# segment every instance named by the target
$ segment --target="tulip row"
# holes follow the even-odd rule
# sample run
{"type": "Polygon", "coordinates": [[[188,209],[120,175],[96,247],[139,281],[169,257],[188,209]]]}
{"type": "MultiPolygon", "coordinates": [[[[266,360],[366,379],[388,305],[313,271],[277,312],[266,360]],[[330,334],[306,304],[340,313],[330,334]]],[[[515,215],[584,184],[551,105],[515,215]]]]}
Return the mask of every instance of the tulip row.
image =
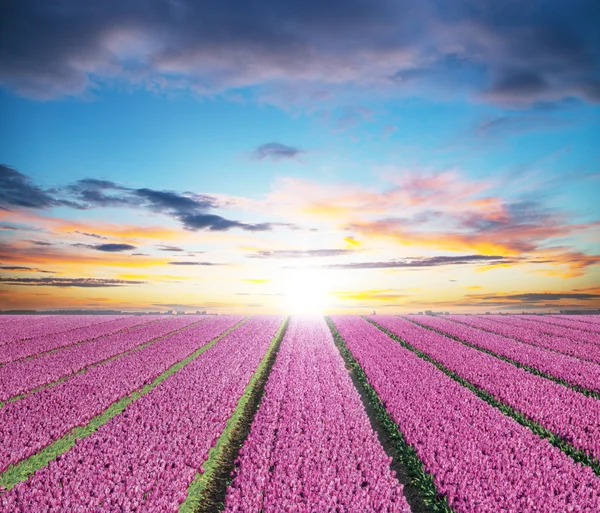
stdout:
{"type": "Polygon", "coordinates": [[[554,316],[549,316],[550,318],[567,320],[583,324],[591,325],[595,329],[600,327],[600,315],[552,315],[554,316]]]}
{"type": "Polygon", "coordinates": [[[40,336],[21,342],[6,345],[0,348],[0,364],[4,364],[20,360],[77,344],[85,341],[94,339],[111,334],[143,324],[147,324],[160,318],[156,316],[150,316],[140,317],[129,316],[119,318],[112,321],[79,328],[64,332],[40,336]]]}
{"type": "Polygon", "coordinates": [[[409,319],[442,333],[456,338],[496,355],[537,370],[556,379],[580,389],[600,393],[600,366],[562,354],[551,352],[539,347],[518,342],[512,339],[484,331],[444,318],[425,315],[411,316],[409,319]]]}
{"type": "Polygon", "coordinates": [[[4,326],[12,323],[22,321],[26,319],[28,324],[39,322],[45,322],[49,318],[53,316],[49,315],[27,315],[27,317],[21,314],[2,314],[0,317],[0,326],[4,326]]]}
{"type": "Polygon", "coordinates": [[[511,326],[521,327],[525,329],[529,329],[538,334],[544,334],[553,337],[560,337],[569,339],[578,342],[584,342],[589,344],[600,345],[600,333],[596,334],[570,327],[553,325],[543,321],[541,317],[505,315],[500,316],[496,315],[489,315],[486,319],[507,324],[511,326]]]}
{"type": "Polygon", "coordinates": [[[479,389],[484,391],[549,431],[549,435],[555,434],[575,448],[586,453],[590,458],[600,460],[600,401],[592,397],[588,397],[562,385],[535,375],[502,360],[468,347],[457,341],[417,325],[405,319],[391,316],[369,317],[379,325],[444,366],[479,389]]]}
{"type": "Polygon", "coordinates": [[[177,316],[164,318],[156,322],[149,323],[105,337],[99,338],[87,343],[73,346],[35,358],[11,363],[0,368],[0,401],[5,401],[15,396],[23,394],[56,381],[66,376],[76,373],[89,366],[108,359],[147,343],[203,319],[202,317],[184,316],[177,316]]]}
{"type": "Polygon", "coordinates": [[[595,326],[587,322],[583,322],[575,320],[558,318],[547,315],[535,315],[537,316],[528,315],[526,316],[516,316],[519,318],[535,321],[556,326],[560,326],[574,329],[586,332],[595,333],[596,335],[600,335],[600,326],[595,326]]]}
{"type": "Polygon", "coordinates": [[[334,316],[333,320],[339,332],[410,445],[414,447],[428,472],[432,474],[439,492],[446,496],[451,507],[458,513],[509,511],[596,511],[600,508],[600,480],[590,468],[576,463],[560,450],[502,413],[427,361],[406,348],[363,319],[345,316],[334,316]]]}
{"type": "Polygon", "coordinates": [[[578,342],[562,337],[548,336],[531,329],[510,325],[506,323],[487,320],[487,316],[459,315],[444,316],[442,317],[455,321],[480,329],[505,336],[521,342],[571,356],[594,363],[600,363],[600,346],[578,342]]]}
{"type": "Polygon", "coordinates": [[[87,424],[91,419],[100,414],[116,401],[149,383],[171,366],[182,360],[241,320],[240,316],[220,316],[203,322],[163,339],[140,350],[88,370],[50,388],[43,389],[16,402],[7,403],[0,411],[0,439],[4,440],[0,453],[0,472],[10,465],[29,457],[63,436],[71,429],[87,424]]]}
{"type": "Polygon", "coordinates": [[[22,340],[27,340],[34,337],[69,331],[70,330],[102,323],[107,322],[112,322],[124,316],[71,315],[56,315],[54,316],[21,316],[13,322],[3,324],[0,333],[0,346],[22,340]]]}
{"type": "Polygon", "coordinates": [[[238,456],[236,476],[227,494],[225,510],[230,512],[267,511],[410,511],[402,492],[402,488],[390,468],[391,459],[387,457],[372,428],[359,395],[353,385],[327,326],[323,318],[292,318],[266,386],[260,408],[252,424],[251,431],[238,456]]]}
{"type": "Polygon", "coordinates": [[[188,487],[207,458],[209,451],[221,433],[282,321],[282,317],[266,316],[249,320],[151,391],[136,401],[90,436],[80,441],[70,451],[37,472],[29,481],[21,483],[0,497],[2,511],[24,512],[33,511],[128,511],[161,512],[178,511],[179,505],[185,500],[188,487]]]}

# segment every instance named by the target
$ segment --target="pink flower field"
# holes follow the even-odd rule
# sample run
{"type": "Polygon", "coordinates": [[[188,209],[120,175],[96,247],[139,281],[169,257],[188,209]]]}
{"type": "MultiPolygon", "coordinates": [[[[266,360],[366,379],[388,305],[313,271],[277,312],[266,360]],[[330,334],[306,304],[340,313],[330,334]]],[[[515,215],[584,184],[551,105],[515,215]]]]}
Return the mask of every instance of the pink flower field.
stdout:
{"type": "Polygon", "coordinates": [[[0,512],[187,512],[206,511],[249,512],[400,512],[405,513],[600,512],[600,321],[596,316],[486,315],[399,316],[385,315],[282,316],[278,315],[11,316],[0,320],[0,512]]]}

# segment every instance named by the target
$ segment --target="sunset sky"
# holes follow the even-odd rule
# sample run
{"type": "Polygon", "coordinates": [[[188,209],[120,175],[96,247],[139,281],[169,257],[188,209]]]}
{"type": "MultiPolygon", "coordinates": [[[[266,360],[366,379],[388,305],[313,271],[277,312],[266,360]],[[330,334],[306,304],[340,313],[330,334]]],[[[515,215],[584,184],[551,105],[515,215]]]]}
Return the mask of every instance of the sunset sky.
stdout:
{"type": "Polygon", "coordinates": [[[103,308],[151,311],[172,309],[221,313],[315,312],[396,313],[423,311],[541,311],[600,306],[600,9],[597,0],[545,1],[430,0],[378,2],[363,0],[253,2],[170,0],[125,1],[23,0],[1,3],[0,20],[0,309],[103,308]]]}

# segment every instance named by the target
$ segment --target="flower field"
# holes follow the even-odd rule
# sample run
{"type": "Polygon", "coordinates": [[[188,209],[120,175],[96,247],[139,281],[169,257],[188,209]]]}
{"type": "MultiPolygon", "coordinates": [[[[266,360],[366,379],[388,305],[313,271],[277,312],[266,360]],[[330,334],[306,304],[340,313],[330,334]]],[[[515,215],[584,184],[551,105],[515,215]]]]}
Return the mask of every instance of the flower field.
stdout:
{"type": "Polygon", "coordinates": [[[282,316],[10,316],[0,317],[0,512],[180,512],[211,511],[244,512],[529,512],[600,512],[600,321],[596,316],[462,315],[288,317],[282,316]]]}

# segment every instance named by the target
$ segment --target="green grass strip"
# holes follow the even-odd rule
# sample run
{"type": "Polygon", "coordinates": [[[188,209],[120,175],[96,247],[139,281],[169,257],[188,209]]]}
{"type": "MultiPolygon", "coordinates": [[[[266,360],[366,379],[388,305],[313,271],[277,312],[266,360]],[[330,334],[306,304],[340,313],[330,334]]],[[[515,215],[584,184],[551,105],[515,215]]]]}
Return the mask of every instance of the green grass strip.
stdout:
{"type": "Polygon", "coordinates": [[[0,493],[8,491],[21,482],[26,480],[36,471],[46,466],[52,461],[72,448],[78,440],[89,436],[117,415],[123,412],[128,405],[151,391],[161,383],[193,360],[212,347],[219,341],[247,321],[249,317],[242,320],[232,327],[197,350],[188,357],[173,365],[159,376],[151,383],[115,402],[102,413],[92,419],[87,425],[75,428],[65,435],[40,451],[40,452],[13,465],[0,475],[0,493]]]}
{"type": "Polygon", "coordinates": [[[538,369],[501,355],[485,348],[480,347],[449,334],[418,322],[410,318],[400,317],[403,319],[411,322],[423,328],[428,329],[434,332],[461,343],[467,346],[511,364],[535,375],[552,381],[578,392],[586,396],[595,398],[600,400],[600,393],[594,391],[583,387],[579,385],[572,384],[563,379],[554,376],[538,369]]]}
{"type": "Polygon", "coordinates": [[[591,467],[595,474],[600,477],[600,461],[592,457],[582,450],[576,448],[558,435],[550,431],[524,414],[497,399],[491,394],[468,381],[425,353],[414,347],[385,328],[379,325],[373,320],[366,318],[366,320],[375,326],[391,338],[421,358],[433,364],[441,371],[475,394],[489,404],[515,420],[520,424],[528,428],[535,434],[541,438],[546,439],[554,446],[561,450],[575,461],[591,467]]]}
{"type": "Polygon", "coordinates": [[[434,482],[433,476],[426,471],[414,448],[408,444],[402,432],[397,424],[389,414],[375,390],[369,382],[367,377],[359,363],[355,359],[330,317],[325,318],[332,333],[334,340],[347,364],[351,367],[371,404],[379,421],[385,430],[390,440],[393,444],[406,470],[411,483],[419,492],[426,507],[433,513],[449,513],[453,511],[448,504],[447,497],[439,492],[434,482]]]}
{"type": "MultiPolygon", "coordinates": [[[[160,340],[171,336],[179,332],[186,330],[195,326],[205,319],[201,320],[168,333],[167,334],[150,340],[140,345],[122,352],[113,356],[95,363],[88,365],[82,369],[74,373],[66,375],[54,381],[41,386],[19,395],[11,397],[4,402],[0,402],[0,409],[8,403],[15,402],[46,388],[50,388],[67,380],[76,375],[85,373],[90,369],[110,362],[114,360],[143,349],[160,340]]],[[[58,351],[58,349],[52,352],[58,351]]]]}
{"type": "Polygon", "coordinates": [[[225,427],[214,446],[210,450],[207,460],[203,464],[204,473],[197,473],[195,478],[188,488],[188,494],[186,499],[179,508],[179,513],[196,513],[200,511],[214,512],[223,510],[226,492],[238,453],[246,438],[264,392],[264,388],[289,323],[289,318],[285,318],[271,342],[267,351],[245,389],[225,427]]]}

